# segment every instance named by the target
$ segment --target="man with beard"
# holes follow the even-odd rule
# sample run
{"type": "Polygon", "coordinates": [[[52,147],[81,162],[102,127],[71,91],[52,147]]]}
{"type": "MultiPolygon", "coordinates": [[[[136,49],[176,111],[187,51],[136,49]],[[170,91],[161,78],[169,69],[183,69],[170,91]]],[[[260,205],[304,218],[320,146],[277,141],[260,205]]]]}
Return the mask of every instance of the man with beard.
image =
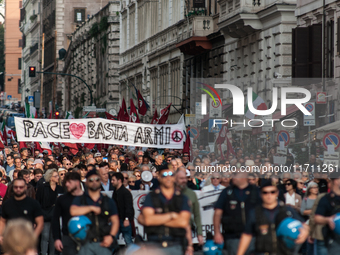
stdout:
{"type": "Polygon", "coordinates": [[[177,188],[181,191],[183,195],[187,196],[192,205],[191,208],[192,216],[190,222],[190,226],[194,226],[195,227],[190,229],[195,229],[197,232],[197,237],[200,245],[203,245],[204,243],[202,232],[202,228],[200,210],[200,206],[196,195],[194,191],[187,186],[187,171],[184,167],[180,167],[175,176],[176,178],[176,184],[177,188]]]}
{"type": "MultiPolygon", "coordinates": [[[[123,237],[127,246],[132,243],[132,230],[131,223],[134,219],[134,215],[133,200],[132,195],[129,190],[126,189],[123,184],[124,176],[120,173],[114,173],[111,182],[115,190],[112,196],[113,200],[116,202],[120,221],[119,232],[123,234],[123,237]]],[[[117,239],[119,235],[118,233],[117,239]]]]}
{"type": "Polygon", "coordinates": [[[92,223],[89,228],[86,243],[79,249],[79,255],[110,255],[113,253],[111,246],[116,241],[116,237],[119,227],[119,221],[117,208],[115,202],[104,194],[101,194],[101,185],[99,176],[96,170],[90,170],[86,176],[86,181],[87,191],[81,196],[75,197],[70,208],[70,212],[71,216],[75,216],[86,215],[92,223]]]}
{"type": "Polygon", "coordinates": [[[14,196],[9,199],[3,203],[2,210],[2,216],[0,222],[0,243],[2,243],[4,229],[8,220],[16,219],[21,218],[25,219],[32,223],[32,227],[34,224],[35,226],[34,232],[37,238],[42,231],[44,223],[43,214],[42,210],[38,202],[34,199],[26,196],[26,191],[27,187],[26,183],[24,179],[16,179],[11,183],[13,184],[14,196]]]}
{"type": "Polygon", "coordinates": [[[71,218],[70,212],[70,208],[75,197],[80,196],[83,194],[80,183],[81,182],[81,178],[79,174],[75,172],[66,173],[64,180],[65,186],[67,193],[58,197],[56,202],[51,224],[54,243],[55,249],[62,253],[64,255],[73,255],[77,253],[76,247],[76,243],[70,238],[68,231],[68,223],[71,218]],[[62,222],[62,238],[61,235],[59,220],[61,216],[62,222]]]}

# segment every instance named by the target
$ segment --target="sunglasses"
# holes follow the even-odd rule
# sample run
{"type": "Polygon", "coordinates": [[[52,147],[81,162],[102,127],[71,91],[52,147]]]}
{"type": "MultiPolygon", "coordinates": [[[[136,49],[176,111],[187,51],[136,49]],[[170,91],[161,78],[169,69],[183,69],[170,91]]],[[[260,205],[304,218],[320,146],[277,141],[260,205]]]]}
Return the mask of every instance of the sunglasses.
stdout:
{"type": "Polygon", "coordinates": [[[128,177],[124,177],[125,180],[128,180],[128,177]]]}
{"type": "Polygon", "coordinates": [[[71,163],[67,163],[66,165],[71,165],[71,163]]]}
{"type": "Polygon", "coordinates": [[[134,175],[137,177],[140,177],[140,175],[138,174],[134,175]]]}
{"type": "Polygon", "coordinates": [[[221,179],[218,177],[212,177],[211,179],[213,180],[214,179],[221,179]]]}
{"type": "Polygon", "coordinates": [[[59,175],[55,175],[51,177],[58,178],[59,176],[59,175]]]}
{"type": "Polygon", "coordinates": [[[135,181],[130,181],[127,183],[135,183],[135,181]]]}
{"type": "Polygon", "coordinates": [[[91,183],[95,181],[98,182],[99,182],[100,178],[99,180],[99,177],[94,177],[96,178],[89,178],[89,182],[91,182],[91,183]]]}
{"type": "Polygon", "coordinates": [[[164,172],[162,175],[162,177],[164,177],[173,176],[173,172],[164,172]]]}
{"type": "Polygon", "coordinates": [[[17,147],[12,147],[15,148],[19,148],[17,147]]]}
{"type": "Polygon", "coordinates": [[[61,172],[60,176],[64,176],[66,174],[62,173],[61,172]]]}
{"type": "Polygon", "coordinates": [[[270,191],[268,192],[264,191],[261,193],[265,195],[268,194],[275,194],[277,192],[275,191],[270,191]]]}
{"type": "Polygon", "coordinates": [[[13,186],[13,189],[24,189],[25,186],[13,186]]]}
{"type": "Polygon", "coordinates": [[[288,186],[293,185],[291,183],[287,183],[284,185],[288,186]]]}

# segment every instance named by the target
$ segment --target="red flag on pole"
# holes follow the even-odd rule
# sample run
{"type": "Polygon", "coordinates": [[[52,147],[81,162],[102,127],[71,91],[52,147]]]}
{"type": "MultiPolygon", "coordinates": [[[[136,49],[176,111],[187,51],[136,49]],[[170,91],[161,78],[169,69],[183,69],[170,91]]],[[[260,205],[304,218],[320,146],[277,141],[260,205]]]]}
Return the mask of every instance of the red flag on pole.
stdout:
{"type": "Polygon", "coordinates": [[[186,136],[186,140],[184,144],[183,150],[183,154],[186,153],[188,153],[189,157],[189,161],[191,161],[191,149],[190,151],[191,144],[189,132],[185,132],[187,133],[186,136]]]}
{"type": "Polygon", "coordinates": [[[165,124],[168,118],[170,112],[170,108],[172,103],[170,103],[167,107],[163,108],[160,112],[160,116],[157,124],[165,124]]]}
{"type": "Polygon", "coordinates": [[[122,121],[127,121],[128,123],[129,119],[129,115],[127,111],[126,102],[125,104],[125,100],[123,97],[121,111],[119,120],[122,121]]]}
{"type": "Polygon", "coordinates": [[[236,154],[227,136],[228,130],[227,124],[223,124],[215,143],[220,146],[219,147],[219,148],[222,160],[224,160],[224,155],[222,149],[222,145],[224,142],[226,138],[227,141],[227,151],[228,151],[227,155],[232,154],[236,155],[236,154]]]}
{"type": "Polygon", "coordinates": [[[131,97],[130,102],[130,112],[129,117],[130,115],[129,122],[140,123],[139,117],[137,111],[133,102],[133,100],[131,97]]]}
{"type": "Polygon", "coordinates": [[[117,120],[117,117],[112,115],[107,112],[105,112],[106,118],[110,120],[117,120]]]}
{"type": "Polygon", "coordinates": [[[137,94],[138,100],[138,109],[139,115],[140,113],[143,117],[146,114],[147,110],[147,108],[146,103],[139,90],[138,90],[137,94]]]}
{"type": "Polygon", "coordinates": [[[151,124],[157,124],[158,120],[158,115],[157,110],[156,108],[153,116],[153,117],[151,121],[151,124]]]}

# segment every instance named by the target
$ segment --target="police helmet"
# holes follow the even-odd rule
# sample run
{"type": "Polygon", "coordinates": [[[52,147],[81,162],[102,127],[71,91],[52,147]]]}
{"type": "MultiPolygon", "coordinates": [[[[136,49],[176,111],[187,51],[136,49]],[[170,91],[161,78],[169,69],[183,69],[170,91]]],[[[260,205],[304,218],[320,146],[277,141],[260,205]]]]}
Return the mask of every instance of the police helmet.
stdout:
{"type": "Polygon", "coordinates": [[[295,219],[291,218],[285,218],[279,225],[276,231],[277,237],[281,238],[284,242],[287,248],[290,249],[294,249],[295,247],[295,241],[300,233],[299,229],[302,227],[302,223],[299,221],[295,219]]]}
{"type": "Polygon", "coordinates": [[[340,213],[337,213],[335,216],[334,220],[333,220],[335,225],[334,232],[338,235],[340,235],[340,213]]]}
{"type": "Polygon", "coordinates": [[[217,244],[212,240],[207,240],[205,244],[203,246],[203,254],[206,255],[220,255],[224,254],[222,252],[223,248],[223,244],[217,244]]]}
{"type": "Polygon", "coordinates": [[[69,220],[68,225],[68,230],[72,237],[79,241],[82,241],[86,239],[87,233],[89,229],[89,225],[93,224],[92,223],[88,217],[81,215],[83,216],[79,216],[73,217],[69,220]]]}

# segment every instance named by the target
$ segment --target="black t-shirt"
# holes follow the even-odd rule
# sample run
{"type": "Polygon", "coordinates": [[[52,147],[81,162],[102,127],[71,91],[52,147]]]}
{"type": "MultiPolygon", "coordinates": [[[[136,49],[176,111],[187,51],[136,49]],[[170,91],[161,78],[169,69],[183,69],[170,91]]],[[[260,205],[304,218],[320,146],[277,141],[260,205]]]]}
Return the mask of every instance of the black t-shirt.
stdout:
{"type": "Polygon", "coordinates": [[[319,191],[319,193],[327,193],[328,191],[328,184],[326,180],[324,179],[320,179],[318,183],[319,191]]]}
{"type": "Polygon", "coordinates": [[[71,195],[70,193],[66,193],[66,194],[59,196],[56,201],[52,221],[52,232],[54,240],[59,239],[61,239],[59,220],[61,216],[62,220],[62,231],[63,235],[67,236],[68,234],[68,224],[69,220],[73,217],[70,214],[70,205],[71,207],[73,201],[76,196],[71,195]]]}
{"type": "MultiPolygon", "coordinates": [[[[244,233],[254,235],[256,234],[256,220],[255,209],[252,209],[249,213],[247,219],[244,233]]],[[[273,209],[262,208],[268,220],[273,224],[280,209],[280,207],[278,206],[273,209]]],[[[287,207],[286,207],[289,212],[290,210],[292,217],[292,218],[296,219],[300,221],[304,221],[303,220],[299,215],[293,208],[287,207]]]]}
{"type": "MultiPolygon", "coordinates": [[[[326,195],[322,197],[319,202],[317,208],[315,212],[315,215],[319,215],[327,217],[332,216],[332,212],[334,208],[335,207],[331,205],[328,195],[326,195]]],[[[330,193],[330,195],[334,194],[334,200],[336,200],[337,204],[340,204],[340,196],[335,195],[334,193],[330,193]]]]}
{"type": "Polygon", "coordinates": [[[15,219],[20,218],[26,219],[34,224],[35,222],[35,218],[43,215],[43,213],[39,204],[37,201],[29,197],[26,197],[25,199],[17,201],[14,197],[12,197],[7,200],[4,203],[2,207],[2,217],[7,220],[15,219]]]}

